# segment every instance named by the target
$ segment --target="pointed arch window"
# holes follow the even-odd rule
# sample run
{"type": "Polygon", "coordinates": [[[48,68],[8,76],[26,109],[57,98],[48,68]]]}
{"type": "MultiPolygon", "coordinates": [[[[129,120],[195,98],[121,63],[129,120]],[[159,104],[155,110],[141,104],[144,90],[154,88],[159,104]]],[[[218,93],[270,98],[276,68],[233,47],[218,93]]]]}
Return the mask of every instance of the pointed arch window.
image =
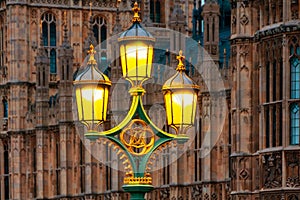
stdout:
{"type": "Polygon", "coordinates": [[[279,41],[275,40],[273,41],[264,43],[265,54],[266,53],[263,73],[265,74],[263,76],[265,80],[264,83],[264,91],[262,91],[263,96],[265,100],[263,105],[264,109],[263,117],[264,121],[263,128],[265,133],[264,138],[265,142],[263,144],[265,148],[269,148],[273,147],[282,146],[282,135],[283,131],[282,122],[282,97],[283,99],[282,93],[283,79],[282,81],[283,72],[282,57],[280,57],[282,49],[277,47],[279,41]]]}
{"type": "Polygon", "coordinates": [[[106,49],[107,47],[106,41],[107,37],[107,24],[106,19],[100,16],[96,16],[94,19],[93,24],[93,32],[95,37],[98,44],[100,43],[101,49],[106,49]]]}
{"type": "Polygon", "coordinates": [[[291,145],[295,145],[299,144],[300,122],[300,108],[298,104],[297,103],[293,103],[290,108],[290,143],[291,145]]]}
{"type": "Polygon", "coordinates": [[[51,13],[44,13],[41,18],[42,29],[42,33],[43,43],[44,47],[46,47],[47,52],[50,59],[50,73],[52,74],[56,74],[57,70],[56,53],[56,45],[57,41],[56,34],[56,20],[55,16],[51,13]]]}
{"type": "Polygon", "coordinates": [[[300,98],[300,62],[299,58],[300,54],[300,48],[298,45],[295,49],[292,45],[290,49],[292,56],[290,60],[290,98],[292,99],[296,99],[300,98]]]}

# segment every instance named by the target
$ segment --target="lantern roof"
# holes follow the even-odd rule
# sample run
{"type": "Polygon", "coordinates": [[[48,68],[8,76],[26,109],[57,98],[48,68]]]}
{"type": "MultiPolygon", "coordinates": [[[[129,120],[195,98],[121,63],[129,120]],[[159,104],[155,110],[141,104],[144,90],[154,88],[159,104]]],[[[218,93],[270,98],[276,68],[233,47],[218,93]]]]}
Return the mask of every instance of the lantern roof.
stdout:
{"type": "Polygon", "coordinates": [[[200,88],[191,78],[186,75],[185,71],[185,67],[183,63],[184,58],[186,58],[182,55],[182,51],[180,49],[179,56],[177,56],[177,61],[178,59],[179,63],[176,69],[177,71],[175,75],[174,75],[169,79],[165,82],[162,88],[163,90],[178,89],[190,89],[199,90],[200,88]]]}
{"type": "Polygon", "coordinates": [[[91,43],[90,48],[90,49],[88,52],[90,56],[87,65],[88,63],[88,67],[80,74],[76,77],[75,82],[75,83],[80,81],[80,83],[100,83],[108,85],[111,85],[111,82],[108,77],[95,67],[97,63],[94,57],[94,55],[96,52],[94,49],[94,47],[91,43]]]}
{"type": "Polygon", "coordinates": [[[140,22],[141,20],[138,13],[140,9],[137,2],[136,1],[132,10],[134,11],[134,16],[132,20],[133,23],[131,27],[127,30],[122,33],[118,39],[118,41],[130,40],[134,40],[138,39],[143,40],[149,40],[155,42],[155,38],[146,30],[141,26],[140,22]]]}

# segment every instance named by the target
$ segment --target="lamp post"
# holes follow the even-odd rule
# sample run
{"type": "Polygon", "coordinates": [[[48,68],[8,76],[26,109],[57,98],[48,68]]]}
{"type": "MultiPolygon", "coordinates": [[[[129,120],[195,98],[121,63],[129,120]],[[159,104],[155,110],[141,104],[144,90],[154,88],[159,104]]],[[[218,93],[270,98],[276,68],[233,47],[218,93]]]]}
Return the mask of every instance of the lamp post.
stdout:
{"type": "Polygon", "coordinates": [[[80,121],[86,126],[88,131],[85,133],[85,137],[92,140],[106,138],[111,141],[123,162],[125,173],[123,189],[131,195],[131,200],[143,200],[146,193],[153,189],[151,175],[149,171],[149,159],[154,151],[164,144],[174,140],[183,143],[189,139],[186,133],[188,128],[194,124],[196,108],[197,96],[199,88],[185,73],[185,68],[183,63],[184,57],[181,51],[177,57],[179,63],[177,69],[177,73],[163,84],[163,89],[166,111],[168,125],[175,129],[175,134],[168,133],[158,128],[150,119],[144,109],[142,100],[145,90],[142,86],[143,82],[151,77],[153,55],[155,38],[140,25],[139,8],[136,1],[133,10],[134,11],[133,24],[128,30],[122,33],[118,40],[120,45],[120,51],[123,77],[131,83],[131,88],[129,91],[132,97],[132,103],[127,115],[121,123],[109,130],[101,132],[97,131],[97,127],[106,120],[106,116],[108,100],[108,94],[111,83],[108,78],[100,71],[96,67],[96,61],[94,58],[95,50],[91,44],[89,53],[90,55],[87,68],[75,79],[74,83],[79,121],[80,121]]]}

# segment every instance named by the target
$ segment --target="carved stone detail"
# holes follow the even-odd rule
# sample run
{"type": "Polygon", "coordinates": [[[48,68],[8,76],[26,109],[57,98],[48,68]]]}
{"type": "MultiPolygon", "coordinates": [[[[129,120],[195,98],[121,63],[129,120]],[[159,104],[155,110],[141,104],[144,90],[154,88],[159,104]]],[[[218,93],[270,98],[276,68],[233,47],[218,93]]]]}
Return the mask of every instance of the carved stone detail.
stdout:
{"type": "Polygon", "coordinates": [[[240,19],[240,23],[244,26],[248,24],[249,22],[249,21],[248,17],[244,14],[243,14],[240,19]]]}
{"type": "Polygon", "coordinates": [[[299,177],[299,152],[290,152],[286,154],[287,166],[287,177],[286,186],[289,187],[295,188],[300,186],[299,177]]]}
{"type": "Polygon", "coordinates": [[[249,176],[249,171],[246,169],[242,169],[239,174],[239,177],[242,179],[246,180],[249,176]]]}
{"type": "Polygon", "coordinates": [[[192,199],[197,199],[201,197],[202,195],[202,185],[194,185],[192,188],[192,199]]]}
{"type": "Polygon", "coordinates": [[[282,160],[280,151],[269,155],[264,155],[262,158],[264,178],[263,187],[266,188],[277,188],[281,186],[282,178],[282,160]]]}
{"type": "Polygon", "coordinates": [[[165,199],[169,199],[170,195],[170,189],[168,188],[164,188],[160,190],[160,199],[164,200],[165,199]]]}

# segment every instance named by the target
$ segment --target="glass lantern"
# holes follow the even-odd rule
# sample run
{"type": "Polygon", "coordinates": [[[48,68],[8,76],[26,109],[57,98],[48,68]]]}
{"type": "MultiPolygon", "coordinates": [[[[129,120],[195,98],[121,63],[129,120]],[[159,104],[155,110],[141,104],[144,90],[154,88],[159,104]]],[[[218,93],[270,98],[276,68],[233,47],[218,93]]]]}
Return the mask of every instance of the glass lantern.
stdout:
{"type": "Polygon", "coordinates": [[[176,74],[169,79],[164,84],[162,89],[164,94],[165,108],[166,106],[167,124],[175,129],[177,134],[185,134],[188,128],[195,124],[194,123],[198,94],[200,87],[194,83],[194,81],[185,74],[185,68],[183,64],[183,60],[182,51],[180,51],[180,55],[176,57],[179,61],[176,74]]]}
{"type": "Polygon", "coordinates": [[[131,83],[133,87],[141,87],[142,83],[151,77],[152,66],[153,56],[153,49],[155,41],[155,38],[141,26],[139,22],[141,21],[138,14],[139,9],[137,2],[135,2],[133,10],[134,11],[133,24],[129,29],[122,33],[118,39],[120,48],[121,63],[122,67],[123,77],[131,83]]]}
{"type": "Polygon", "coordinates": [[[107,76],[97,69],[97,63],[94,58],[95,50],[92,44],[89,51],[90,55],[87,68],[80,74],[76,78],[74,82],[75,91],[76,95],[76,99],[78,114],[78,120],[82,122],[85,126],[86,125],[89,132],[97,131],[97,127],[104,121],[106,120],[107,114],[108,99],[109,95],[109,91],[111,84],[111,82],[107,76]]]}

